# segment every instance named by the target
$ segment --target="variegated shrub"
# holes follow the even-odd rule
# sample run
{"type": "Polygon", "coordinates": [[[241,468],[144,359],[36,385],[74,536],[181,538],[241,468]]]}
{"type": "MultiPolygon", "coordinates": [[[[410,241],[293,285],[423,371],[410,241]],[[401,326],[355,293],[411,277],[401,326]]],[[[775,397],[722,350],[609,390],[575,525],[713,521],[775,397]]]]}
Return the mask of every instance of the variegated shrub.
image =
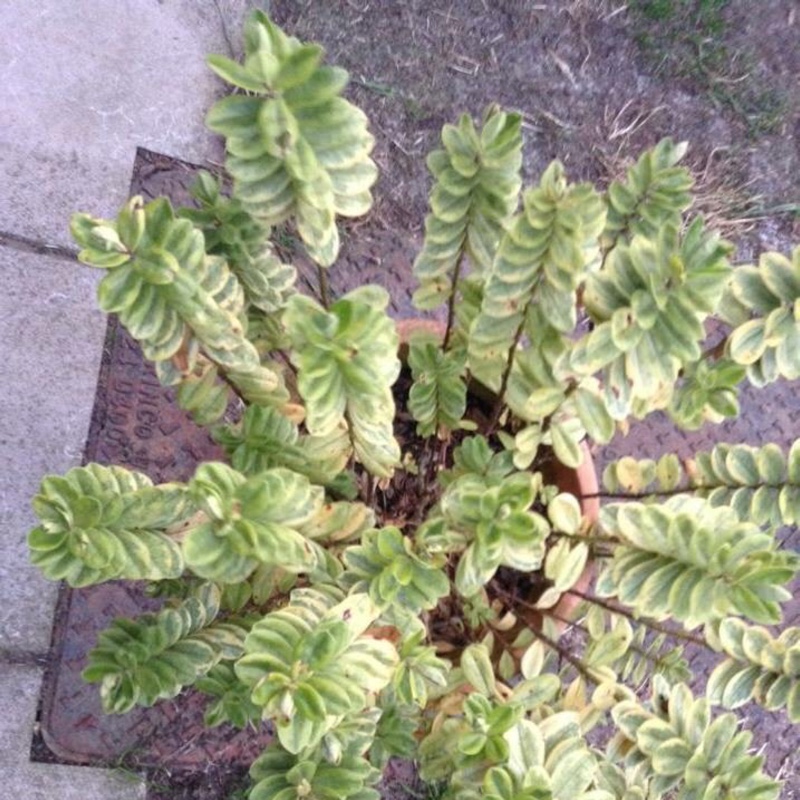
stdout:
{"type": "Polygon", "coordinates": [[[342,96],[348,75],[322,63],[322,49],[292,39],[259,11],[246,24],[243,63],[215,55],[208,63],[235,91],[212,108],[207,124],[226,140],[229,183],[202,172],[194,189],[197,207],[175,210],[166,199],[132,199],[113,221],[77,214],[71,226],[83,262],[106,271],[99,288],[100,307],[120,318],[185,411],[214,432],[230,462],[200,464],[189,482],[154,485],[146,475],[118,466],[87,465],[44,480],[33,505],[41,523],[28,537],[33,561],[48,578],[80,587],[111,580],[146,581],[168,598],[162,611],[113,623],[92,652],[85,670],[110,714],[151,705],[193,685],[209,696],[208,725],[272,726],[275,738],[253,765],[250,799],[377,798],[376,782],[391,755],[414,759],[422,780],[437,783],[444,798],[603,800],[777,798],[779,791],[731,710],[754,702],[800,723],[800,629],[781,624],[800,558],[780,545],[775,529],[800,524],[800,446],[721,444],[689,461],[620,459],[607,467],[605,503],[599,516],[584,516],[588,501],[552,484],[554,460],[576,469],[589,451],[583,440],[602,445],[635,420],[661,410],[679,427],[696,428],[738,414],[738,387],[800,377],[800,254],[764,253],[753,266],[731,266],[733,249],[692,214],[692,175],[679,164],[686,147],[664,139],[606,189],[572,181],[555,161],[535,185],[522,189],[521,117],[491,105],[478,125],[467,114],[442,131],[442,147],[427,160],[434,182],[422,249],[415,265],[418,309],[440,315],[441,327],[401,345],[383,288],[361,285],[333,298],[326,276],[340,249],[336,218],[366,214],[376,173],[365,115],[342,96]],[[269,236],[278,222],[293,225],[319,273],[317,297],[298,293],[294,266],[283,263],[269,236]],[[706,645],[719,662],[704,687],[681,654],[683,644],[706,645]],[[710,323],[727,339],[706,343],[710,323]]]}

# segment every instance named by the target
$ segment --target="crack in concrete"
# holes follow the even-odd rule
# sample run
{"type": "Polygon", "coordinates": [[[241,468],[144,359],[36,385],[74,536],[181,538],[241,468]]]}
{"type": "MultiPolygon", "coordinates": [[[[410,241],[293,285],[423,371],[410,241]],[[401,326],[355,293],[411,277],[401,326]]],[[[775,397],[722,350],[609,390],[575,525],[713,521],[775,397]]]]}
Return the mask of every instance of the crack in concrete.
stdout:
{"type": "Polygon", "coordinates": [[[228,49],[230,58],[234,59],[236,58],[236,54],[229,31],[224,12],[220,5],[219,0],[214,0],[214,4],[217,10],[220,20],[223,38],[224,38],[228,49]]]}
{"type": "Polygon", "coordinates": [[[78,262],[78,251],[64,246],[53,244],[40,240],[5,231],[0,231],[0,246],[3,246],[25,252],[66,259],[78,262]]]}

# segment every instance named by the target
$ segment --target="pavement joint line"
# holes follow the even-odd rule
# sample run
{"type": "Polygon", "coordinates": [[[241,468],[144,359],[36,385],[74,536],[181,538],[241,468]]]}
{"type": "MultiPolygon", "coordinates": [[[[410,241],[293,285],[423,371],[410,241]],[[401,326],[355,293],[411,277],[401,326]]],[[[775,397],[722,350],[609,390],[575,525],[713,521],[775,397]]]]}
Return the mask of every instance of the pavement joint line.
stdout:
{"type": "Polygon", "coordinates": [[[50,662],[50,656],[48,652],[33,651],[24,649],[20,649],[16,650],[3,647],[0,651],[0,665],[13,666],[46,667],[50,662]]]}
{"type": "Polygon", "coordinates": [[[8,231],[0,231],[0,245],[25,252],[65,259],[78,262],[78,251],[67,247],[24,236],[8,231]]]}

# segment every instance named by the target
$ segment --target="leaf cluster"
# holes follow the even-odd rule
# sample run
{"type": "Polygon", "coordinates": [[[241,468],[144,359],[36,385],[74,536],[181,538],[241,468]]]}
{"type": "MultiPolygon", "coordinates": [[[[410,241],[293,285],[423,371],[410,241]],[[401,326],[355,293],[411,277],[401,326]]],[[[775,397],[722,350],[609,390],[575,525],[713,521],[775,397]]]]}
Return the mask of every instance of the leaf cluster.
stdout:
{"type": "Polygon", "coordinates": [[[720,620],[727,615],[737,615],[768,624],[779,623],[782,617],[780,605],[793,596],[787,587],[800,567],[800,560],[796,554],[779,549],[774,534],[761,531],[755,524],[740,521],[735,512],[727,507],[713,507],[696,498],[673,497],[661,505],[634,503],[607,506],[602,513],[603,527],[621,540],[597,585],[598,594],[617,597],[625,604],[643,615],[657,619],[674,618],[690,628],[720,620]]]}
{"type": "Polygon", "coordinates": [[[30,533],[28,540],[32,561],[50,580],[64,580],[75,588],[116,579],[143,580],[162,580],[179,577],[184,571],[184,560],[180,549],[165,531],[188,517],[192,506],[185,487],[175,484],[156,486],[145,475],[120,468],[93,464],[72,469],[63,477],[52,476],[44,479],[39,494],[33,499],[33,506],[41,524],[30,533]]]}
{"type": "Polygon", "coordinates": [[[322,47],[302,43],[284,33],[261,11],[250,16],[245,32],[245,56],[242,65],[223,56],[210,56],[209,65],[222,79],[248,94],[233,94],[215,103],[206,120],[210,130],[225,136],[228,155],[225,167],[233,178],[237,196],[251,214],[270,226],[292,217],[311,257],[324,268],[334,263],[340,246],[335,216],[362,216],[372,204],[370,188],[377,178],[377,169],[369,156],[374,144],[364,113],[340,96],[348,80],[347,73],[336,67],[321,66],[322,47]]]}
{"type": "Polygon", "coordinates": [[[88,682],[100,682],[103,707],[109,713],[125,713],[136,705],[151,706],[157,701],[174,697],[185,687],[193,684],[222,659],[233,660],[242,654],[246,630],[237,625],[215,621],[219,612],[220,591],[214,584],[205,584],[174,608],[167,608],[155,615],[144,615],[135,621],[119,619],[98,637],[97,645],[90,654],[89,664],[82,674],[88,682]]]}
{"type": "Polygon", "coordinates": [[[746,754],[753,734],[746,731],[737,731],[737,720],[733,714],[724,714],[712,720],[707,698],[693,698],[687,686],[679,684],[666,691],[648,710],[633,700],[620,703],[612,713],[620,732],[612,746],[624,752],[627,765],[635,769],[652,771],[651,785],[654,796],[660,796],[677,787],[681,787],[676,796],[688,800],[710,797],[728,797],[777,798],[780,786],[761,772],[763,757],[746,754]]]}

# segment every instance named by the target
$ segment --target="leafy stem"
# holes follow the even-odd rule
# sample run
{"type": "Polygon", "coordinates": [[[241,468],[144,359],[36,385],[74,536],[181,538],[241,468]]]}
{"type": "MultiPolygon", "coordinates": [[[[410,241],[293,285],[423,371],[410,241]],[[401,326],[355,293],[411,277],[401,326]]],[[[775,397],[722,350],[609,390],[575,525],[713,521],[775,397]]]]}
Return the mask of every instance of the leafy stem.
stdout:
{"type": "MultiPolygon", "coordinates": [[[[589,629],[584,625],[556,613],[551,609],[544,609],[542,613],[554,619],[587,636],[591,636],[589,629]]],[[[648,650],[639,646],[632,641],[627,645],[627,649],[636,653],[643,658],[657,666],[663,662],[663,655],[655,654],[648,650]]]]}
{"type": "MultiPolygon", "coordinates": [[[[600,492],[583,495],[584,498],[591,498],[627,500],[635,501],[655,497],[668,497],[702,491],[707,494],[718,488],[735,489],[742,488],[743,484],[718,482],[720,483],[704,483],[700,485],[678,487],[670,490],[651,490],[637,493],[629,492],[600,492]]],[[[754,492],[761,488],[777,488],[784,485],[796,485],[790,482],[777,484],[761,481],[745,485],[747,489],[754,492]]]]}
{"type": "MultiPolygon", "coordinates": [[[[583,678],[595,685],[599,684],[597,679],[592,676],[586,664],[556,641],[539,630],[532,624],[529,629],[534,636],[554,651],[562,658],[572,665],[583,678]]],[[[546,613],[541,609],[515,595],[503,589],[493,582],[492,589],[514,604],[526,608],[539,614],[546,613]]],[[[493,631],[494,634],[509,651],[499,631],[493,631]]]]}
{"type": "Polygon", "coordinates": [[[575,589],[569,589],[566,593],[578,597],[613,613],[618,614],[634,622],[639,623],[657,632],[707,648],[707,643],[703,638],[684,631],[680,631],[647,618],[638,616],[626,609],[617,605],[603,600],[575,589]]]}
{"type": "Polygon", "coordinates": [[[605,492],[601,491],[581,496],[587,499],[629,500],[633,501],[653,497],[669,497],[693,492],[700,488],[707,489],[716,488],[707,486],[699,487],[686,486],[668,490],[654,490],[636,493],[630,492],[605,492]]]}

